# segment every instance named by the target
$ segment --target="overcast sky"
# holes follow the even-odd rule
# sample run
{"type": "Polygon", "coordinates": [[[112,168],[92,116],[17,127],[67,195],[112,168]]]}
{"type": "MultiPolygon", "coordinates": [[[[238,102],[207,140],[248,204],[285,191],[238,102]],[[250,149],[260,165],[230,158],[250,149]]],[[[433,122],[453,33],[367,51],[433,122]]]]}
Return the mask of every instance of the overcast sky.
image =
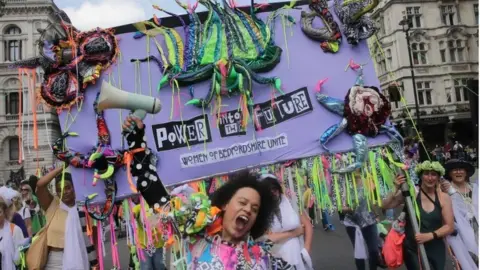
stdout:
{"type": "MultiPolygon", "coordinates": [[[[184,10],[177,5],[174,0],[54,0],[57,6],[65,11],[71,19],[73,24],[81,30],[89,30],[96,27],[107,28],[140,21],[151,18],[154,13],[159,17],[167,16],[165,13],[154,10],[151,6],[154,4],[174,13],[179,14],[184,13],[184,10]]],[[[242,6],[250,4],[250,0],[236,0],[237,5],[242,6]]],[[[256,0],[255,3],[281,2],[286,0],[256,0]]],[[[195,0],[180,0],[184,3],[195,3],[195,0]]]]}

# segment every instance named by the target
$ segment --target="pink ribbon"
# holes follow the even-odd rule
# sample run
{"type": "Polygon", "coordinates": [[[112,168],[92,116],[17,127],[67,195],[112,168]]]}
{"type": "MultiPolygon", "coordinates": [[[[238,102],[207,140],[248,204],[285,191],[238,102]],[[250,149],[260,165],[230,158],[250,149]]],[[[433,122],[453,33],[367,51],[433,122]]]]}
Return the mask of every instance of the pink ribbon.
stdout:
{"type": "Polygon", "coordinates": [[[323,172],[327,182],[327,187],[330,186],[331,186],[331,176],[329,172],[328,171],[328,167],[329,169],[330,165],[327,159],[323,156],[322,155],[323,171],[323,172]]]}
{"type": "Polygon", "coordinates": [[[152,245],[153,243],[152,238],[153,240],[152,233],[152,232],[149,220],[148,220],[145,208],[145,204],[143,199],[140,200],[141,210],[141,214],[143,218],[143,221],[145,225],[145,230],[147,237],[147,241],[148,245],[152,245]]]}
{"type": "Polygon", "coordinates": [[[97,240],[98,252],[99,266],[100,270],[104,270],[103,251],[104,246],[103,248],[102,233],[102,226],[101,222],[98,222],[97,225],[97,240]]]}
{"type": "Polygon", "coordinates": [[[319,80],[316,85],[316,89],[315,87],[317,93],[319,93],[321,90],[321,88],[326,81],[328,81],[328,78],[324,78],[326,79],[319,80]]]}
{"type": "Polygon", "coordinates": [[[120,269],[120,262],[118,253],[118,249],[116,243],[117,243],[116,238],[113,215],[110,215],[109,218],[110,223],[111,243],[112,259],[113,265],[116,269],[120,269]]]}
{"type": "Polygon", "coordinates": [[[139,260],[144,261],[145,261],[145,259],[142,248],[141,249],[137,230],[137,226],[133,211],[134,204],[133,203],[130,198],[128,201],[131,210],[130,213],[130,218],[133,231],[134,240],[135,246],[137,250],[137,253],[139,260]]]}

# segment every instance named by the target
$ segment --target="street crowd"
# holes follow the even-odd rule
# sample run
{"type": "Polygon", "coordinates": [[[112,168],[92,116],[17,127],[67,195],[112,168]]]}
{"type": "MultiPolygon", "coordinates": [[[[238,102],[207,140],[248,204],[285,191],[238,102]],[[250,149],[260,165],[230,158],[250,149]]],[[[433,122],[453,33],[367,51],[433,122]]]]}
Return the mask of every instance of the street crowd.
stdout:
{"type": "MultiPolygon", "coordinates": [[[[352,257],[358,270],[385,268],[395,269],[403,265],[409,270],[428,269],[442,270],[446,268],[446,256],[452,256],[456,269],[478,269],[478,186],[472,177],[476,171],[472,163],[477,161],[460,143],[456,142],[452,147],[436,147],[433,153],[438,161],[418,161],[418,145],[408,143],[405,149],[406,162],[416,163],[415,172],[419,180],[413,189],[412,198],[418,207],[418,216],[411,217],[405,202],[406,193],[401,188],[407,178],[401,172],[393,179],[395,190],[383,200],[381,205],[370,207],[365,197],[360,195],[355,206],[339,206],[338,213],[353,247],[352,257]],[[419,246],[425,247],[426,261],[422,257],[419,246]],[[417,232],[412,223],[415,218],[419,225],[417,232]]],[[[312,249],[314,211],[310,198],[305,198],[304,209],[295,210],[275,175],[267,173],[257,175],[247,172],[242,172],[235,175],[210,196],[211,203],[222,214],[215,227],[210,227],[192,241],[185,245],[179,260],[166,260],[167,241],[156,228],[146,228],[142,225],[147,217],[144,213],[154,216],[140,196],[133,197],[133,224],[122,222],[128,220],[119,201],[112,212],[120,236],[135,235],[128,243],[132,248],[129,269],[205,269],[322,269],[321,265],[312,265],[312,256],[323,256],[312,249]]],[[[73,177],[64,171],[64,166],[59,166],[39,178],[32,176],[19,184],[11,183],[0,188],[0,239],[1,269],[54,269],[75,270],[102,269],[101,260],[102,252],[98,252],[98,229],[89,225],[89,217],[84,208],[78,206],[73,177]],[[48,187],[53,181],[55,188],[53,192],[48,187]]],[[[143,121],[129,116],[123,125],[124,129],[132,128],[130,132],[131,148],[140,147],[134,137],[143,136],[143,121]]],[[[187,186],[181,186],[171,191],[171,196],[190,198],[195,192],[187,186]]],[[[329,220],[332,213],[321,211],[321,218],[325,230],[336,230],[329,220]]],[[[369,189],[360,172],[355,171],[356,190],[369,189]]]]}

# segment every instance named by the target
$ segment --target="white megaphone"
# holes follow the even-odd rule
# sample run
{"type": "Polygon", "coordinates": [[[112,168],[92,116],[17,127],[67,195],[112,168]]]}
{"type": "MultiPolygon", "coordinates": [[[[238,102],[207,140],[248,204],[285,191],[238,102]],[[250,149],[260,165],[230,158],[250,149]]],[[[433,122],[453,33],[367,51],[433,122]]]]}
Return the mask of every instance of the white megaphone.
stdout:
{"type": "Polygon", "coordinates": [[[97,102],[97,110],[100,112],[107,109],[127,109],[132,111],[133,115],[143,120],[146,116],[147,113],[154,114],[160,112],[161,108],[161,104],[159,99],[148,96],[126,92],[113,86],[109,83],[103,80],[100,92],[97,102]]]}

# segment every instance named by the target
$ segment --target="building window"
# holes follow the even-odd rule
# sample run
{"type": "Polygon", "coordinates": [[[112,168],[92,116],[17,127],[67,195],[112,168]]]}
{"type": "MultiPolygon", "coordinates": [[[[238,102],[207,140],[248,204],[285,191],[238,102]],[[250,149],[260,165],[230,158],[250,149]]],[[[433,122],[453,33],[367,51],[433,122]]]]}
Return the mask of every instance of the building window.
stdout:
{"type": "Polygon", "coordinates": [[[467,86],[468,78],[463,78],[459,79],[454,79],[454,85],[456,102],[469,101],[469,91],[467,86]]]}
{"type": "Polygon", "coordinates": [[[446,52],[445,43],[444,41],[440,41],[439,43],[440,53],[441,62],[444,63],[446,62],[446,52]]]}
{"type": "Polygon", "coordinates": [[[381,53],[377,53],[376,57],[377,67],[378,65],[378,70],[379,74],[377,75],[382,75],[386,73],[387,72],[386,65],[386,61],[382,54],[381,53]]]}
{"type": "Polygon", "coordinates": [[[411,46],[412,56],[414,65],[427,64],[427,44],[423,43],[412,43],[411,46]]]}
{"type": "Polygon", "coordinates": [[[407,7],[406,9],[407,17],[409,21],[411,29],[412,28],[421,28],[421,16],[420,7],[418,6],[414,7],[407,7]]]}
{"type": "Polygon", "coordinates": [[[5,102],[6,113],[11,115],[15,115],[19,114],[19,109],[20,103],[19,94],[15,92],[11,92],[13,93],[8,93],[5,100],[6,104],[5,102]]]}
{"type": "Polygon", "coordinates": [[[5,59],[3,60],[7,61],[14,62],[22,59],[22,41],[14,37],[21,34],[21,29],[16,26],[10,26],[5,32],[4,50],[5,54],[5,59]]]}
{"type": "Polygon", "coordinates": [[[445,25],[454,25],[455,9],[454,5],[443,5],[441,7],[442,23],[445,25]]]}
{"type": "Polygon", "coordinates": [[[450,79],[446,79],[445,81],[444,79],[444,85],[446,96],[447,103],[452,103],[452,94],[451,81],[450,79]]]}
{"type": "Polygon", "coordinates": [[[376,22],[378,29],[378,33],[379,35],[383,35],[385,34],[384,19],[381,15],[376,21],[376,22]]]}
{"type": "Polygon", "coordinates": [[[13,161],[15,160],[19,160],[19,138],[17,137],[13,137],[8,140],[9,148],[9,160],[13,161]]]}
{"type": "Polygon", "coordinates": [[[478,4],[474,4],[473,8],[474,10],[475,24],[478,25],[479,23],[479,17],[478,8],[478,4]]]}
{"type": "Polygon", "coordinates": [[[386,61],[386,65],[387,71],[391,71],[393,67],[392,62],[392,54],[390,49],[388,49],[385,51],[386,61]]]}
{"type": "Polygon", "coordinates": [[[433,103],[432,100],[432,90],[431,83],[429,82],[417,82],[416,84],[417,88],[418,98],[419,105],[430,105],[433,103]]]}
{"type": "Polygon", "coordinates": [[[465,59],[465,54],[464,56],[465,50],[465,41],[457,39],[458,40],[449,40],[448,43],[448,48],[449,52],[450,62],[463,62],[465,59]]]}

